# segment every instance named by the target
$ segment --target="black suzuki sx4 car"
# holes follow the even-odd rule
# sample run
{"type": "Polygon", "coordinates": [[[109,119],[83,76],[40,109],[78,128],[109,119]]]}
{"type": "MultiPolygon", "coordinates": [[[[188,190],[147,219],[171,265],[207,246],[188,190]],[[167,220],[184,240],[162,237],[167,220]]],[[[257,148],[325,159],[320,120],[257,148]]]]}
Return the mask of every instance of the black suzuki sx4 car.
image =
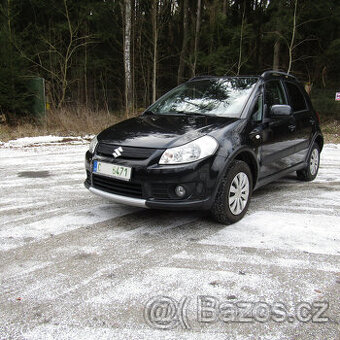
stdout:
{"type": "Polygon", "coordinates": [[[299,179],[310,182],[317,176],[323,141],[318,118],[306,93],[295,77],[283,73],[268,71],[259,76],[235,77],[221,77],[203,76],[194,78],[182,84],[165,94],[138,117],[126,120],[104,130],[93,139],[86,155],[86,166],[87,178],[84,185],[93,193],[120,203],[153,209],[190,210],[209,210],[217,221],[228,224],[239,220],[245,215],[253,191],[263,185],[295,171],[299,179]]]}

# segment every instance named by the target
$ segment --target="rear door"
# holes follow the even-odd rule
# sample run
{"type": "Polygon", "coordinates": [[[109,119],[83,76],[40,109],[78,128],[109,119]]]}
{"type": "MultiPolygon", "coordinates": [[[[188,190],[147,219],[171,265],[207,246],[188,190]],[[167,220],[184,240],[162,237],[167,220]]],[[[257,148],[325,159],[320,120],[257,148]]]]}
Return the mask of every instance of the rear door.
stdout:
{"type": "Polygon", "coordinates": [[[285,86],[287,90],[289,104],[292,108],[296,124],[296,142],[294,156],[294,160],[295,164],[303,161],[306,159],[310,143],[312,136],[314,126],[316,123],[313,113],[307,102],[305,98],[304,90],[300,86],[293,82],[289,81],[285,81],[285,86]]]}

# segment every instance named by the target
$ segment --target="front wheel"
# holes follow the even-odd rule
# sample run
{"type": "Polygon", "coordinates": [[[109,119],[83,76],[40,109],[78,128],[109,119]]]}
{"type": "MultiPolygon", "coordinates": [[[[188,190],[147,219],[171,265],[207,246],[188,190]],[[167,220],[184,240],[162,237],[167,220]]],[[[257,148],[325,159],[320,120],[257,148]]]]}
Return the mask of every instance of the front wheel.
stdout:
{"type": "Polygon", "coordinates": [[[318,144],[314,143],[310,154],[308,159],[308,163],[306,167],[302,170],[297,171],[297,176],[300,180],[307,181],[311,181],[315,179],[318,173],[320,160],[320,150],[318,144]]]}
{"type": "Polygon", "coordinates": [[[252,178],[252,174],[248,165],[243,161],[237,160],[232,162],[232,163],[227,171],[226,175],[221,182],[213,205],[211,209],[211,212],[214,218],[219,222],[225,224],[229,224],[234,223],[243,218],[248,208],[252,192],[253,183],[252,178]]]}

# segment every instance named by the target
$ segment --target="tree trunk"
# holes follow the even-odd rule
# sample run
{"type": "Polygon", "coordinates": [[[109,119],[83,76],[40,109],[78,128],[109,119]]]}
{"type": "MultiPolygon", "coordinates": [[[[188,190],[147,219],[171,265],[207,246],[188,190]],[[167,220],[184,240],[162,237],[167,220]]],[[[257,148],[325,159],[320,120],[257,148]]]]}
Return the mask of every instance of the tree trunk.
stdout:
{"type": "MultiPolygon", "coordinates": [[[[11,0],[7,0],[7,21],[8,37],[10,45],[8,48],[9,48],[9,69],[11,76],[11,84],[9,84],[10,92],[11,97],[14,96],[15,91],[13,79],[13,69],[12,46],[13,39],[12,34],[12,27],[11,18],[12,20],[11,11],[11,0]]],[[[6,120],[9,124],[11,124],[12,118],[9,112],[6,110],[5,114],[6,120]]]]}
{"type": "Polygon", "coordinates": [[[237,77],[240,73],[240,72],[242,64],[242,50],[243,40],[244,28],[245,14],[246,8],[244,3],[244,8],[243,13],[241,27],[240,39],[239,50],[239,55],[237,71],[237,77]]]}
{"type": "Polygon", "coordinates": [[[187,48],[187,44],[189,39],[188,24],[188,0],[184,0],[183,5],[182,11],[183,13],[183,34],[182,47],[180,55],[180,59],[179,64],[177,82],[178,84],[182,82],[183,80],[185,61],[186,54],[187,48]]]}
{"type": "Polygon", "coordinates": [[[158,62],[157,57],[158,37],[158,25],[157,21],[158,11],[158,1],[153,1],[152,4],[152,19],[153,39],[153,64],[152,85],[152,102],[156,102],[157,92],[157,64],[158,62]]]}
{"type": "Polygon", "coordinates": [[[124,60],[125,82],[125,106],[126,116],[128,116],[131,111],[133,106],[132,99],[132,85],[131,62],[131,0],[124,0],[124,8],[125,16],[124,14],[125,19],[124,26],[124,37],[123,41],[124,51],[124,60]]]}
{"type": "MultiPolygon", "coordinates": [[[[84,87],[85,105],[87,109],[88,107],[89,102],[88,97],[88,77],[87,73],[88,59],[88,55],[87,46],[85,43],[84,52],[84,87]]],[[[86,36],[88,33],[88,26],[86,21],[86,36]]]]}
{"type": "Polygon", "coordinates": [[[192,76],[195,76],[196,72],[197,58],[198,50],[199,38],[200,26],[201,8],[201,0],[197,0],[197,9],[196,26],[195,33],[194,52],[194,61],[192,69],[192,76]]]}
{"type": "Polygon", "coordinates": [[[322,70],[322,75],[321,73],[322,79],[322,83],[324,88],[326,88],[326,80],[327,68],[325,65],[322,70]]]}
{"type": "Polygon", "coordinates": [[[131,44],[131,84],[132,90],[131,88],[132,95],[131,97],[132,109],[133,114],[136,110],[136,101],[137,95],[136,91],[135,70],[136,70],[135,59],[136,29],[136,18],[137,12],[136,14],[138,0],[132,0],[133,7],[131,13],[132,13],[131,30],[131,40],[130,38],[131,44]]]}
{"type": "Polygon", "coordinates": [[[287,72],[289,74],[291,70],[293,60],[293,56],[292,54],[294,47],[296,32],[297,11],[297,4],[298,0],[295,0],[294,12],[293,21],[293,27],[291,41],[289,47],[289,64],[287,72]]]}
{"type": "Polygon", "coordinates": [[[280,52],[281,44],[279,40],[279,39],[275,42],[274,49],[273,66],[273,70],[274,70],[278,71],[280,68],[280,52]]]}
{"type": "Polygon", "coordinates": [[[263,13],[263,0],[260,0],[258,3],[256,0],[256,11],[260,13],[257,15],[256,30],[255,48],[256,62],[257,68],[260,69],[262,65],[262,41],[261,37],[262,33],[263,13]]]}
{"type": "Polygon", "coordinates": [[[223,15],[226,16],[227,14],[227,10],[229,5],[228,1],[229,3],[229,0],[223,0],[222,11],[223,15]]]}
{"type": "MultiPolygon", "coordinates": [[[[209,52],[210,56],[212,54],[214,50],[214,46],[218,45],[219,41],[219,39],[215,40],[216,34],[215,29],[216,31],[216,20],[218,9],[216,5],[216,0],[214,0],[209,6],[209,34],[211,38],[209,42],[209,52]]],[[[212,68],[210,63],[209,63],[207,71],[209,75],[212,71],[212,68]]]]}

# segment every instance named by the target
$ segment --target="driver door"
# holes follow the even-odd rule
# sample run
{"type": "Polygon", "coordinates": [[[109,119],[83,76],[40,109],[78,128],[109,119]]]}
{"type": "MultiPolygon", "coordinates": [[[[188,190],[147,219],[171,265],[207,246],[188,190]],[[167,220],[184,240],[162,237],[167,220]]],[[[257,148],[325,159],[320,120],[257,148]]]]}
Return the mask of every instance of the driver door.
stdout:
{"type": "Polygon", "coordinates": [[[279,105],[288,104],[287,97],[282,82],[279,80],[271,80],[265,83],[264,92],[264,118],[262,124],[262,142],[259,149],[260,155],[260,173],[262,178],[271,175],[288,168],[294,164],[293,158],[296,138],[295,134],[296,126],[294,115],[282,117],[270,117],[270,110],[273,105],[279,105]]]}

